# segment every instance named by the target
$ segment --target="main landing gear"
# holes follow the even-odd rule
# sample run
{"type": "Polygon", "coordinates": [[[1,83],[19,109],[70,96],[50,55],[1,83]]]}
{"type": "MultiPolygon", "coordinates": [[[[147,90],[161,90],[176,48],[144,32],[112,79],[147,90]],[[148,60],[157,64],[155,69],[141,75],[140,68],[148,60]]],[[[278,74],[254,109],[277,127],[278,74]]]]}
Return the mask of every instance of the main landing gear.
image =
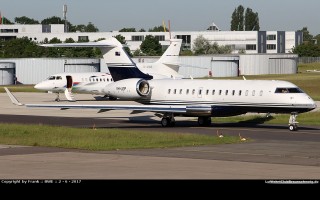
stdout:
{"type": "MultiPolygon", "coordinates": [[[[174,115],[172,114],[167,114],[163,116],[161,122],[162,127],[173,127],[175,126],[175,122],[174,115]]],[[[211,117],[198,117],[198,124],[201,126],[210,126],[211,124],[211,117]]]]}
{"type": "Polygon", "coordinates": [[[59,102],[60,100],[59,93],[57,93],[57,95],[55,99],[56,102],[59,102]]]}
{"type": "Polygon", "coordinates": [[[291,115],[289,119],[289,130],[292,131],[297,131],[298,129],[298,123],[300,123],[296,121],[296,117],[299,115],[296,113],[291,113],[291,115]]]}
{"type": "Polygon", "coordinates": [[[211,117],[198,117],[198,124],[201,126],[210,126],[211,124],[211,117]]]}
{"type": "Polygon", "coordinates": [[[174,127],[175,125],[175,120],[173,114],[169,115],[168,117],[168,115],[164,115],[161,121],[162,128],[163,127],[174,127]]]}

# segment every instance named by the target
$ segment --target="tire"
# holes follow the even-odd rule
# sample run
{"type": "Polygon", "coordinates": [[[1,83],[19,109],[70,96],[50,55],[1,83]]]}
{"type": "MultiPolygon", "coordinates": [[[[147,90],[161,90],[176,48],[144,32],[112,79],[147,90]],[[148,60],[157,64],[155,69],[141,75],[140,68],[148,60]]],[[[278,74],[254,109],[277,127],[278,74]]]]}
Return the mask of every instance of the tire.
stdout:
{"type": "Polygon", "coordinates": [[[168,127],[170,123],[170,122],[169,118],[162,118],[161,123],[162,127],[168,127]]]}
{"type": "Polygon", "coordinates": [[[297,125],[292,124],[290,125],[289,126],[289,130],[292,131],[297,131],[298,129],[297,125]]]}
{"type": "Polygon", "coordinates": [[[204,126],[205,122],[205,121],[204,117],[198,117],[198,122],[199,126],[204,126]]]}

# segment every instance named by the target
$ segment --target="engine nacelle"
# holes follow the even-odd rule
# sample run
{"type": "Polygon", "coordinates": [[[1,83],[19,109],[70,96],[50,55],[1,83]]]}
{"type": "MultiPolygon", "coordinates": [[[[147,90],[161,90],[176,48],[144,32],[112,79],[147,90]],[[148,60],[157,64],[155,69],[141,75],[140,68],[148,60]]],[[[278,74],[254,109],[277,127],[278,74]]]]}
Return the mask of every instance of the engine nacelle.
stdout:
{"type": "Polygon", "coordinates": [[[148,96],[149,95],[151,90],[150,87],[149,83],[145,80],[143,79],[133,78],[131,79],[126,79],[114,82],[106,86],[104,89],[105,94],[109,96],[118,98],[127,99],[137,99],[148,96]]]}

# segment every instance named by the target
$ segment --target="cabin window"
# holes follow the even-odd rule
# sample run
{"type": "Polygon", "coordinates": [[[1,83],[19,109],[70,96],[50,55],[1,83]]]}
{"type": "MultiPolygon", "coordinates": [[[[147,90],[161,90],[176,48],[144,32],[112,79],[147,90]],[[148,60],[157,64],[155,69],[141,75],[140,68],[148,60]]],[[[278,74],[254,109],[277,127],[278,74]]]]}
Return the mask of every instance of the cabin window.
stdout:
{"type": "Polygon", "coordinates": [[[171,92],[171,89],[168,89],[168,94],[172,93],[171,92]]]}
{"type": "Polygon", "coordinates": [[[212,95],[215,95],[215,90],[212,90],[212,95]]]}
{"type": "Polygon", "coordinates": [[[263,95],[263,91],[261,89],[260,94],[261,97],[263,95]]]}
{"type": "Polygon", "coordinates": [[[112,82],[113,80],[111,77],[110,81],[112,82]]]}
{"type": "Polygon", "coordinates": [[[202,94],[202,90],[200,89],[198,93],[198,95],[201,95],[202,94]]]}
{"type": "Polygon", "coordinates": [[[222,90],[219,90],[219,95],[223,94],[222,93],[222,90]]]}
{"type": "Polygon", "coordinates": [[[98,80],[100,79],[96,78],[96,82],[100,81],[98,80]]]}
{"type": "Polygon", "coordinates": [[[209,90],[206,90],[206,95],[210,94],[209,93],[209,90]]]}
{"type": "Polygon", "coordinates": [[[55,80],[55,76],[51,76],[47,79],[50,80],[55,80]]]}
{"type": "Polygon", "coordinates": [[[103,79],[104,83],[106,81],[104,77],[103,79]]]}
{"type": "Polygon", "coordinates": [[[174,89],[173,94],[176,94],[176,89],[174,89]]]}
{"type": "Polygon", "coordinates": [[[187,89],[186,92],[186,94],[189,94],[189,89],[187,89]]]}
{"type": "Polygon", "coordinates": [[[255,90],[252,91],[252,96],[255,96],[255,90]]]}
{"type": "Polygon", "coordinates": [[[225,93],[225,95],[228,95],[228,90],[226,90],[225,93]]]}
{"type": "Polygon", "coordinates": [[[102,82],[102,78],[100,78],[100,82],[102,82]]]}
{"type": "Polygon", "coordinates": [[[182,94],[183,90],[181,88],[179,94],[182,94]]]}
{"type": "Polygon", "coordinates": [[[239,96],[241,96],[242,92],[242,90],[239,90],[239,96]]]}
{"type": "Polygon", "coordinates": [[[196,94],[195,93],[195,89],[192,90],[192,95],[196,94]]]}
{"type": "Polygon", "coordinates": [[[245,95],[246,96],[248,96],[248,92],[250,91],[246,90],[245,95]]]}
{"type": "Polygon", "coordinates": [[[233,97],[235,94],[235,90],[233,90],[232,93],[233,97]]]}

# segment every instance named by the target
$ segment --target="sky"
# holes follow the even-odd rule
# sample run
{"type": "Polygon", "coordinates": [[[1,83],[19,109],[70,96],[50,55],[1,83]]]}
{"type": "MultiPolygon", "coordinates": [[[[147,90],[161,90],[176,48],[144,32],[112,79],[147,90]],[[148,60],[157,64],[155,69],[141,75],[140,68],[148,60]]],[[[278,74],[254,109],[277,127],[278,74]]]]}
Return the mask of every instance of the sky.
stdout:
{"type": "Polygon", "coordinates": [[[14,23],[14,17],[26,16],[39,21],[49,17],[56,16],[63,18],[63,5],[67,4],[67,20],[74,25],[93,23],[99,30],[104,32],[117,30],[134,27],[137,31],[142,28],[147,29],[162,25],[163,20],[167,25],[170,19],[171,30],[176,31],[204,31],[213,21],[222,31],[230,31],[231,14],[240,4],[245,8],[250,8],[259,15],[260,30],[273,31],[295,31],[307,27],[311,35],[320,34],[320,0],[214,0],[111,0],[18,0],[0,0],[0,13],[14,23]]]}

